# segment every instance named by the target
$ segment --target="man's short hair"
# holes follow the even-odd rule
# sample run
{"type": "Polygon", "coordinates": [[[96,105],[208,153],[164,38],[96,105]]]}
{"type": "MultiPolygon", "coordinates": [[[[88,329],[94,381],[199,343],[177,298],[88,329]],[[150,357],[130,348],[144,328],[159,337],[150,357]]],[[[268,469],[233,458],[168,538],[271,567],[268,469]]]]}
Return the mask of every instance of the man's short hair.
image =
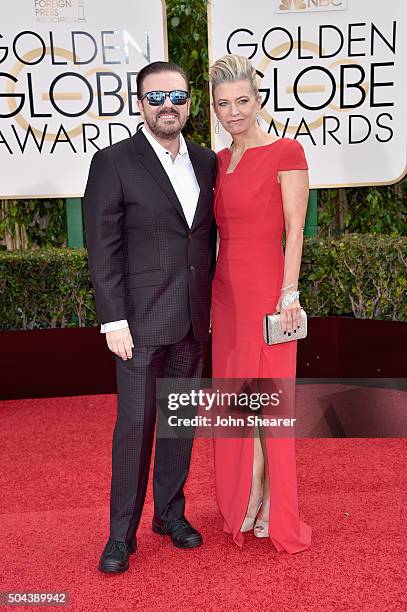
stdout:
{"type": "Polygon", "coordinates": [[[175,72],[180,74],[184,78],[186,85],[186,89],[189,93],[189,79],[187,74],[182,67],[177,64],[172,62],[161,61],[157,61],[149,64],[143,67],[139,72],[137,76],[136,82],[137,88],[137,94],[139,98],[143,95],[143,83],[145,79],[148,75],[166,72],[175,72]]]}

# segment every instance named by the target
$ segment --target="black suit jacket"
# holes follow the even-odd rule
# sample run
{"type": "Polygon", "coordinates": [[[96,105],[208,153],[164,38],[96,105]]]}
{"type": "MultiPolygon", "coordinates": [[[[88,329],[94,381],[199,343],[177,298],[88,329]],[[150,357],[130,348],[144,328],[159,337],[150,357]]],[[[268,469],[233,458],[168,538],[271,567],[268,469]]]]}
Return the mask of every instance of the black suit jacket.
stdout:
{"type": "Polygon", "coordinates": [[[192,228],[188,226],[180,202],[160,161],[143,133],[139,131],[133,136],[95,153],[91,163],[84,199],[84,212],[89,265],[94,290],[98,320],[103,323],[124,319],[128,320],[135,346],[161,345],[175,343],[184,337],[192,323],[194,337],[201,342],[208,338],[210,303],[210,270],[214,263],[215,239],[215,228],[213,220],[213,190],[216,174],[216,154],[187,140],[188,153],[200,188],[200,193],[192,228]]]}

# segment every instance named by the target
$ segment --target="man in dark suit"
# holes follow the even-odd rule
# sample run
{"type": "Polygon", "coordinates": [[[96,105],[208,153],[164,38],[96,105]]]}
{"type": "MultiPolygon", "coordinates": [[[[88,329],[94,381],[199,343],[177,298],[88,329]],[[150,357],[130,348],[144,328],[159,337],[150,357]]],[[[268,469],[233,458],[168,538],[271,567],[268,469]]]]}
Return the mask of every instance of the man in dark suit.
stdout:
{"type": "MultiPolygon", "coordinates": [[[[201,375],[210,322],[210,268],[214,249],[213,234],[213,189],[216,173],[216,155],[211,151],[183,139],[181,131],[187,121],[190,106],[188,77],[179,66],[166,62],[155,62],[141,69],[137,81],[138,106],[145,125],[133,136],[97,152],[92,159],[84,200],[85,223],[90,272],[94,289],[97,313],[110,350],[116,355],[118,413],[113,438],[110,520],[110,536],[99,562],[100,570],[112,573],[127,571],[129,555],[136,550],[136,532],[140,519],[146,493],[156,417],[155,378],[195,378],[201,375]]],[[[157,438],[154,465],[154,506],[153,531],[170,537],[174,545],[180,548],[190,548],[202,544],[201,534],[186,520],[183,488],[189,469],[192,439],[157,438]]]]}

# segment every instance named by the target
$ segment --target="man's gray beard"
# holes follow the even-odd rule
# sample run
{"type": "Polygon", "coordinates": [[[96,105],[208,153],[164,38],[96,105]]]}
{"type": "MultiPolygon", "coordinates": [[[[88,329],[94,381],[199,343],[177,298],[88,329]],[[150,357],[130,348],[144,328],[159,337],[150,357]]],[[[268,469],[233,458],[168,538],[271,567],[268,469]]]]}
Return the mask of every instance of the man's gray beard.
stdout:
{"type": "Polygon", "coordinates": [[[179,115],[177,118],[179,123],[179,127],[175,126],[168,126],[168,130],[158,128],[158,117],[155,124],[150,123],[146,117],[145,121],[149,129],[152,134],[157,137],[170,140],[176,140],[184,127],[188,118],[186,118],[183,124],[180,121],[179,115]]]}

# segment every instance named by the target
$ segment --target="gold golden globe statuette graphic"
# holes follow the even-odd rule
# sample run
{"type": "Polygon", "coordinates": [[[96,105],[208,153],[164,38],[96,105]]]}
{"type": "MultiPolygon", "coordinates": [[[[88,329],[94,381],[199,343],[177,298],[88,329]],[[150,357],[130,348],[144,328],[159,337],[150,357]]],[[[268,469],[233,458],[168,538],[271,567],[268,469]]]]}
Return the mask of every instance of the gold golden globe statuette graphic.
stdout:
{"type": "Polygon", "coordinates": [[[279,10],[290,10],[293,8],[296,10],[304,10],[307,8],[305,2],[302,0],[282,0],[280,6],[279,5],[279,10]]]}
{"type": "Polygon", "coordinates": [[[78,0],[78,17],[77,21],[80,22],[87,22],[84,11],[85,9],[84,4],[84,0],[78,0]]]}
{"type": "MultiPolygon", "coordinates": [[[[260,112],[260,114],[270,127],[272,121],[276,128],[286,133],[296,133],[299,127],[295,125],[287,126],[276,119],[271,115],[264,106],[260,112]]],[[[325,90],[325,85],[304,85],[297,88],[298,93],[323,93],[325,90]]],[[[312,52],[318,57],[320,49],[318,45],[310,41],[301,41],[301,48],[307,49],[312,52]]],[[[282,53],[289,51],[290,47],[289,43],[282,43],[271,50],[271,55],[275,57],[282,53]]],[[[264,75],[270,62],[272,61],[270,57],[266,56],[261,60],[257,70],[264,75]]],[[[336,60],[327,66],[327,69],[331,71],[339,64],[354,64],[357,63],[345,58],[336,60]]],[[[307,126],[310,131],[320,128],[323,122],[323,115],[311,123],[307,123],[307,126]]],[[[349,112],[350,109],[342,109],[331,102],[327,107],[338,112],[349,112]]],[[[293,94],[293,86],[286,86],[286,94],[293,94]]],[[[361,85],[367,94],[369,86],[367,82],[363,82],[361,85]]],[[[299,45],[298,41],[294,41],[292,49],[298,49],[299,45]]],[[[260,88],[261,78],[258,74],[258,85],[260,88]]],[[[324,53],[326,49],[321,49],[324,53]]],[[[342,83],[339,87],[343,87],[342,83]]]]}
{"type": "MultiPolygon", "coordinates": [[[[32,132],[43,140],[54,141],[58,134],[41,131],[31,125],[23,116],[21,112],[14,117],[16,121],[23,130],[27,130],[31,127],[32,132]]],[[[17,95],[15,90],[18,79],[19,75],[27,65],[18,60],[9,73],[17,79],[16,83],[12,81],[7,84],[7,93],[13,96],[17,95]]],[[[54,99],[65,100],[81,100],[83,96],[79,93],[70,92],[65,92],[61,94],[54,94],[54,99]]],[[[53,48],[53,55],[72,61],[74,60],[72,52],[60,47],[53,48]]],[[[38,58],[44,50],[37,48],[25,53],[22,60],[28,63],[38,58]]],[[[66,132],[69,138],[74,138],[82,134],[82,122],[79,125],[66,132]]],[[[86,72],[84,76],[89,76],[97,72],[107,72],[115,74],[113,70],[104,67],[98,68],[94,67],[86,72]]],[[[101,117],[88,110],[86,115],[94,119],[103,120],[108,121],[112,116],[108,115],[101,117]]],[[[17,107],[16,98],[8,98],[8,106],[11,112],[15,111],[17,107]]],[[[118,92],[123,98],[126,103],[127,100],[127,92],[118,92]]],[[[49,93],[43,93],[41,97],[44,101],[49,99],[49,93]]],[[[51,48],[47,46],[45,55],[51,55],[51,48]]],[[[95,97],[95,90],[93,94],[95,97]]]]}

